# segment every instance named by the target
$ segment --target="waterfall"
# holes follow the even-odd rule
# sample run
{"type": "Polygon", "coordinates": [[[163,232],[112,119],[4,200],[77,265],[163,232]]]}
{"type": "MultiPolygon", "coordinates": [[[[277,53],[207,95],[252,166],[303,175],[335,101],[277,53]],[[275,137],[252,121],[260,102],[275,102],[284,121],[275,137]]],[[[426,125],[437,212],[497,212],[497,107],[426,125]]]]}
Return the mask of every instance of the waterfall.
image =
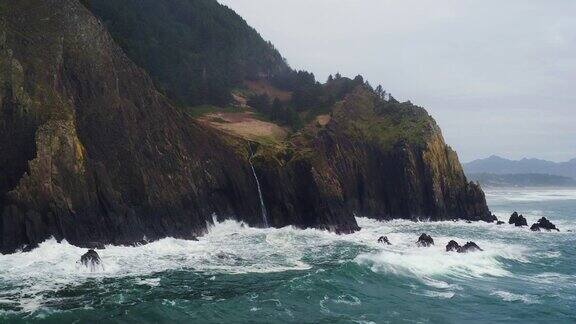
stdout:
{"type": "Polygon", "coordinates": [[[249,161],[255,180],[256,181],[259,198],[261,206],[262,214],[262,218],[265,228],[269,227],[267,216],[267,212],[265,204],[263,198],[263,196],[259,180],[256,173],[254,166],[252,162],[252,159],[254,155],[250,144],[248,144],[250,152],[250,156],[249,161]]]}

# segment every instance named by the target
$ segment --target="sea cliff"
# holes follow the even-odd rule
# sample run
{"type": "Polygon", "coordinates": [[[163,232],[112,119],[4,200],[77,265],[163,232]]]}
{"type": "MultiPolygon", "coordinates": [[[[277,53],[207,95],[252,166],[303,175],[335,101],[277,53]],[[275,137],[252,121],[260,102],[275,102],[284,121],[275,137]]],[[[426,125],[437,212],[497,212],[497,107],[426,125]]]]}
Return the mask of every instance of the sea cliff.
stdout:
{"type": "Polygon", "coordinates": [[[10,0],[0,4],[0,207],[0,252],[5,253],[32,248],[51,236],[81,246],[142,243],[169,236],[188,239],[204,234],[213,217],[239,219],[253,226],[264,226],[257,185],[259,181],[270,226],[316,227],[346,234],[358,230],[355,215],[384,219],[400,218],[440,220],[447,219],[492,220],[482,192],[476,185],[467,182],[455,153],[445,144],[439,129],[424,110],[410,104],[384,101],[362,85],[333,106],[330,122],[323,126],[312,123],[279,145],[254,142],[219,131],[195,120],[176,107],[171,98],[158,91],[147,71],[136,65],[110,35],[102,22],[77,0],[10,0]]]}

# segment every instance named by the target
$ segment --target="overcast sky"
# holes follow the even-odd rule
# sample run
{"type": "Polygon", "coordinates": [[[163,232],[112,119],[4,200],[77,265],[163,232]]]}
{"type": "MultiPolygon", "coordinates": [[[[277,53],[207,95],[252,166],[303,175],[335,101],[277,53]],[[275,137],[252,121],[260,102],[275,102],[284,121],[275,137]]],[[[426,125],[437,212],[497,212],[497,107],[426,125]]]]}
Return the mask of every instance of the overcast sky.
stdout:
{"type": "Polygon", "coordinates": [[[293,68],[311,71],[323,82],[330,73],[339,72],[347,76],[361,74],[374,85],[381,84],[399,100],[407,100],[424,107],[437,119],[448,143],[457,150],[463,162],[496,154],[510,158],[534,157],[560,161],[576,158],[576,1],[570,0],[292,0],[219,0],[239,13],[268,40],[272,41],[293,68]]]}

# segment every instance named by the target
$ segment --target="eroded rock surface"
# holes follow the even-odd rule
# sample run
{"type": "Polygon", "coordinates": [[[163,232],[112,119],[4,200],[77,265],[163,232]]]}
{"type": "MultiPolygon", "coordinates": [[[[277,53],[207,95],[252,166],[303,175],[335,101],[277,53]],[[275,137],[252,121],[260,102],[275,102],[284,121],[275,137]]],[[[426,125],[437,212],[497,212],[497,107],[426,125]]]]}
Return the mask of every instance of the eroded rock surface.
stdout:
{"type": "Polygon", "coordinates": [[[434,241],[433,238],[425,233],[421,234],[421,235],[416,243],[419,247],[428,247],[434,245],[434,241]]]}

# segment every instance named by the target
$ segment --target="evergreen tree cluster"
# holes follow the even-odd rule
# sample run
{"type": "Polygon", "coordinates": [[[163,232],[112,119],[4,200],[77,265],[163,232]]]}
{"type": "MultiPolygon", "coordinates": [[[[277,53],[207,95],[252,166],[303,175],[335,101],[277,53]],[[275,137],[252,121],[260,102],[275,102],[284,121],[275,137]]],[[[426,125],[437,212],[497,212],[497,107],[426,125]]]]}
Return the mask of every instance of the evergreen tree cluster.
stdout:
{"type": "Polygon", "coordinates": [[[273,101],[267,94],[262,94],[260,95],[255,95],[250,97],[247,104],[261,114],[272,121],[285,126],[288,126],[295,130],[299,129],[303,126],[303,122],[300,116],[290,104],[291,103],[283,103],[276,97],[273,101]]]}
{"type": "Polygon", "coordinates": [[[374,91],[368,83],[364,81],[363,77],[359,75],[353,79],[342,77],[339,73],[334,76],[330,75],[326,83],[322,84],[317,81],[312,73],[301,71],[290,71],[290,72],[278,75],[272,81],[274,85],[282,89],[293,93],[290,105],[298,112],[326,113],[337,101],[343,100],[345,96],[359,86],[367,86],[374,91]]]}
{"type": "Polygon", "coordinates": [[[288,70],[288,65],[271,43],[267,42],[235,12],[213,0],[83,0],[86,6],[105,23],[109,31],[131,59],[148,71],[160,90],[178,103],[184,105],[192,106],[204,104],[225,105],[231,101],[231,90],[239,86],[246,79],[268,78],[288,70]]]}
{"type": "Polygon", "coordinates": [[[292,92],[292,100],[283,103],[277,98],[273,100],[267,94],[254,95],[249,98],[248,104],[270,120],[297,129],[304,124],[303,117],[312,117],[330,112],[335,103],[342,100],[355,89],[360,86],[365,87],[374,93],[378,107],[389,106],[389,104],[398,102],[380,85],[375,89],[359,75],[353,79],[343,77],[338,73],[334,76],[330,75],[326,83],[322,84],[317,81],[312,73],[304,71],[290,71],[275,76],[271,81],[273,85],[283,90],[292,92]]]}

